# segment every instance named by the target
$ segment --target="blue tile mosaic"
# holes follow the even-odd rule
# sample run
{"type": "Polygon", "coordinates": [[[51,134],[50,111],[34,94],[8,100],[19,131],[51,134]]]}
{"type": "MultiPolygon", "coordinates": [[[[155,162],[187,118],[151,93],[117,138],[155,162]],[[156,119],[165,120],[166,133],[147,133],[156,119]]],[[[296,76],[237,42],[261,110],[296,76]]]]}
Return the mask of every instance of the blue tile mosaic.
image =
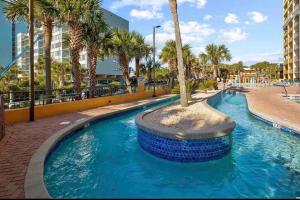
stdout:
{"type": "Polygon", "coordinates": [[[139,128],[138,133],[138,141],[140,145],[145,151],[150,153],[155,156],[165,159],[173,161],[184,162],[202,162],[221,158],[230,152],[232,143],[231,135],[209,139],[205,139],[189,140],[179,140],[161,137],[145,131],[139,128]]]}

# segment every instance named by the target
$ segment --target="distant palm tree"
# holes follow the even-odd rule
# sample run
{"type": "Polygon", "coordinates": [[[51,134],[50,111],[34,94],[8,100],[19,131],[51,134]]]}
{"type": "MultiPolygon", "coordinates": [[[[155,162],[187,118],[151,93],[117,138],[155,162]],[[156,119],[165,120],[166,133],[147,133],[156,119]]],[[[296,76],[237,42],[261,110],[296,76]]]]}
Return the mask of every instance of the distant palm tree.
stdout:
{"type": "Polygon", "coordinates": [[[177,57],[178,79],[180,88],[181,106],[183,107],[187,107],[188,105],[187,91],[186,88],[184,70],[183,57],[182,48],[182,44],[180,30],[178,17],[177,8],[177,0],[169,0],[169,5],[172,13],[174,25],[176,42],[177,57]]]}
{"type": "MultiPolygon", "coordinates": [[[[37,20],[41,23],[43,31],[44,39],[44,59],[45,81],[45,88],[50,94],[51,86],[51,52],[52,32],[54,21],[57,17],[58,11],[55,6],[55,0],[35,0],[34,2],[35,10],[34,14],[37,20]]],[[[20,21],[24,21],[28,23],[28,0],[14,0],[4,8],[5,17],[13,22],[20,21]]]]}
{"type": "Polygon", "coordinates": [[[213,66],[214,70],[213,75],[214,79],[217,79],[219,76],[219,64],[223,61],[230,61],[232,58],[230,51],[225,45],[221,45],[209,44],[206,48],[206,52],[208,59],[209,60],[210,60],[213,66]]]}
{"type": "Polygon", "coordinates": [[[164,48],[163,48],[159,57],[161,59],[162,63],[167,63],[171,71],[176,71],[176,75],[177,73],[177,59],[176,42],[173,40],[168,40],[165,44],[164,48]]]}
{"type": "MultiPolygon", "coordinates": [[[[142,64],[140,64],[140,71],[142,74],[147,76],[147,80],[148,82],[152,82],[153,81],[152,79],[154,70],[153,69],[153,60],[151,59],[146,59],[146,62],[142,64]]],[[[155,65],[155,69],[158,69],[160,67],[160,63],[158,62],[156,62],[155,65]]]]}
{"type": "MultiPolygon", "coordinates": [[[[59,11],[59,15],[61,22],[68,24],[69,30],[69,43],[70,53],[72,68],[72,75],[74,87],[76,93],[81,93],[81,86],[80,61],[79,63],[80,57],[80,53],[84,46],[83,39],[83,24],[86,23],[86,19],[95,7],[95,3],[101,3],[97,0],[89,0],[91,1],[83,0],[56,0],[59,11]]],[[[80,99],[79,95],[77,98],[80,99]]]]}
{"type": "Polygon", "coordinates": [[[136,76],[138,79],[140,71],[139,65],[140,67],[140,62],[143,57],[149,56],[149,55],[151,51],[151,47],[147,44],[145,43],[145,39],[141,34],[136,32],[132,32],[133,38],[133,42],[135,58],[136,76]]]}
{"type": "Polygon", "coordinates": [[[202,75],[203,77],[207,77],[207,72],[209,64],[208,63],[209,59],[207,55],[208,54],[202,53],[199,55],[199,64],[202,69],[202,75]]]}
{"type": "Polygon", "coordinates": [[[185,70],[185,75],[186,79],[189,79],[191,76],[192,65],[195,64],[192,62],[195,62],[195,57],[192,52],[191,50],[191,46],[188,44],[187,44],[183,46],[183,58],[185,70]]]}
{"type": "Polygon", "coordinates": [[[69,61],[57,62],[59,61],[54,61],[52,65],[52,72],[54,79],[58,80],[58,87],[59,89],[63,89],[65,85],[66,76],[71,73],[71,66],[69,61]]]}
{"type": "Polygon", "coordinates": [[[112,55],[117,58],[120,65],[121,70],[129,93],[132,93],[129,70],[129,65],[130,61],[134,58],[134,49],[132,43],[133,45],[133,35],[129,32],[116,29],[114,29],[113,32],[113,37],[112,42],[113,44],[112,55]]]}

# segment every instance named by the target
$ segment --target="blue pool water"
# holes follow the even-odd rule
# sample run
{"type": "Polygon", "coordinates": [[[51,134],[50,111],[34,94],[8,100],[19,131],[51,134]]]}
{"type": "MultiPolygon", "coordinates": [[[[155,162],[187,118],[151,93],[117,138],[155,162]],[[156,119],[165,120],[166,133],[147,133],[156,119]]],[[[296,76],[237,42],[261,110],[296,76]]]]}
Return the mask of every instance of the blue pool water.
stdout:
{"type": "Polygon", "coordinates": [[[119,198],[158,197],[162,198],[171,197],[199,197],[295,197],[300,196],[300,139],[296,137],[283,132],[255,119],[249,114],[245,97],[237,94],[222,94],[221,100],[212,106],[232,117],[237,123],[233,136],[233,147],[230,154],[219,160],[202,163],[178,163],[157,158],[143,151],[137,141],[137,130],[134,120],[136,114],[142,111],[142,109],[97,122],[67,138],[50,154],[45,164],[45,183],[50,195],[57,198],[75,197],[80,198],[96,197],[101,198],[119,198]]]}

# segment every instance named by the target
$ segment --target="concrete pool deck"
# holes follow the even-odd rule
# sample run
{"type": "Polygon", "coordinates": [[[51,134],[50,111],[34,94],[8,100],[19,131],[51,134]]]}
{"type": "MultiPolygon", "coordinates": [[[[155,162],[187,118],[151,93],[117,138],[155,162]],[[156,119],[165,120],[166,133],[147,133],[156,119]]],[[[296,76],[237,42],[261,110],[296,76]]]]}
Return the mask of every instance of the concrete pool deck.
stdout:
{"type": "Polygon", "coordinates": [[[146,105],[150,103],[157,102],[175,96],[173,95],[165,95],[160,97],[141,100],[115,105],[106,106],[75,113],[66,114],[58,116],[41,119],[31,123],[25,122],[10,125],[6,127],[6,135],[0,143],[0,199],[11,198],[25,198],[24,186],[26,173],[31,159],[33,155],[36,151],[46,140],[59,131],[79,121],[84,120],[90,117],[105,115],[119,111],[125,110],[136,107],[146,105]]]}
{"type": "MultiPolygon", "coordinates": [[[[268,87],[264,88],[258,88],[244,89],[247,98],[249,110],[254,114],[269,121],[273,122],[277,125],[286,127],[294,130],[300,133],[300,104],[287,99],[283,97],[284,93],[284,89],[281,87],[268,87]]],[[[300,94],[300,86],[291,86],[286,88],[289,95],[295,95],[300,94]]]]}

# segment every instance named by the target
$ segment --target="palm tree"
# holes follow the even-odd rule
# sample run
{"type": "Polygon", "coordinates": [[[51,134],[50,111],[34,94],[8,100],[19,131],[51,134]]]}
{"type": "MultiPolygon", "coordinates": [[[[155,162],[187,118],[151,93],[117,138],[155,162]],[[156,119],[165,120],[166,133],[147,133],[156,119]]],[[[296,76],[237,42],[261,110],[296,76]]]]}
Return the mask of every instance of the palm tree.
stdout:
{"type": "MultiPolygon", "coordinates": [[[[59,9],[60,17],[61,22],[68,24],[69,30],[69,43],[70,53],[72,68],[72,75],[74,87],[76,93],[81,93],[81,84],[80,63],[79,61],[80,57],[80,52],[84,46],[82,38],[83,38],[83,25],[86,21],[86,19],[89,15],[95,8],[95,4],[100,2],[97,0],[89,0],[91,1],[83,0],[66,0],[62,1],[60,0],[56,0],[59,9]]],[[[79,99],[81,97],[76,97],[79,99]]]]}
{"type": "Polygon", "coordinates": [[[161,59],[162,63],[167,63],[171,71],[176,71],[176,75],[177,73],[177,59],[176,42],[173,40],[168,40],[165,45],[160,54],[159,57],[161,59]]]}
{"type": "MultiPolygon", "coordinates": [[[[142,64],[140,64],[140,71],[142,74],[147,76],[147,80],[148,82],[152,82],[153,81],[152,79],[154,71],[153,64],[152,65],[153,61],[152,59],[146,59],[146,62],[142,64]]],[[[160,63],[158,62],[156,62],[154,67],[156,68],[154,69],[158,69],[160,67],[160,63]]]]}
{"type": "Polygon", "coordinates": [[[195,61],[195,57],[192,53],[191,50],[191,46],[188,44],[187,44],[183,46],[183,58],[185,69],[185,74],[187,79],[189,79],[191,75],[191,70],[192,66],[191,66],[194,59],[195,61]]]}
{"type": "Polygon", "coordinates": [[[133,42],[135,58],[136,75],[137,79],[139,77],[140,69],[140,60],[144,57],[149,55],[151,51],[151,49],[149,45],[145,43],[145,39],[141,34],[136,32],[132,32],[133,38],[133,42]]]}
{"type": "Polygon", "coordinates": [[[186,107],[188,106],[188,102],[186,86],[185,81],[184,68],[183,61],[182,44],[180,30],[178,17],[177,6],[177,0],[169,0],[169,3],[170,9],[172,13],[174,25],[175,35],[176,42],[177,58],[178,78],[180,89],[181,105],[182,107],[186,107]]]}
{"type": "MultiPolygon", "coordinates": [[[[55,0],[34,0],[35,12],[34,14],[38,21],[41,23],[44,37],[44,59],[45,81],[45,88],[50,94],[51,86],[51,52],[52,32],[53,26],[58,12],[55,6],[55,0]]],[[[28,23],[28,0],[16,0],[14,1],[5,7],[4,12],[7,18],[13,22],[20,21],[24,21],[28,23]]]]}
{"type": "Polygon", "coordinates": [[[220,45],[209,44],[206,48],[206,52],[208,59],[209,60],[210,60],[213,66],[214,70],[213,75],[214,79],[217,79],[219,76],[219,64],[223,61],[230,61],[232,58],[230,51],[225,45],[220,45]]]}
{"type": "Polygon", "coordinates": [[[133,57],[134,57],[134,53],[133,51],[134,49],[132,43],[134,42],[133,39],[133,35],[129,32],[116,29],[113,29],[113,37],[112,42],[113,44],[112,55],[117,58],[120,65],[121,70],[129,93],[132,93],[131,83],[129,78],[129,64],[133,57]]]}
{"type": "Polygon", "coordinates": [[[107,49],[108,48],[104,45],[108,45],[107,44],[108,39],[110,43],[112,37],[111,33],[107,32],[108,27],[103,18],[103,14],[101,8],[100,10],[99,4],[95,4],[94,12],[91,12],[89,16],[88,15],[87,20],[83,27],[83,39],[86,44],[87,48],[88,61],[89,71],[89,85],[91,89],[91,95],[92,99],[95,95],[96,79],[96,67],[98,58],[100,55],[100,49],[102,55],[107,49]]]}
{"type": "Polygon", "coordinates": [[[59,80],[58,81],[58,87],[59,89],[63,89],[65,84],[66,76],[68,74],[71,72],[71,67],[70,62],[66,61],[60,62],[54,61],[52,65],[52,69],[53,79],[59,80]]]}
{"type": "MultiPolygon", "coordinates": [[[[177,58],[176,41],[174,40],[168,40],[165,45],[160,54],[159,57],[161,59],[162,63],[167,63],[169,67],[171,73],[173,77],[177,77],[178,75],[177,62],[178,64],[177,58]]],[[[182,47],[184,64],[185,68],[185,72],[186,70],[187,72],[190,65],[191,64],[189,59],[193,59],[192,56],[191,49],[190,45],[187,44],[182,47]]]]}
{"type": "Polygon", "coordinates": [[[199,64],[202,69],[202,73],[203,77],[206,77],[207,76],[206,72],[207,74],[208,63],[209,59],[207,55],[208,54],[202,53],[199,55],[199,64]]]}

